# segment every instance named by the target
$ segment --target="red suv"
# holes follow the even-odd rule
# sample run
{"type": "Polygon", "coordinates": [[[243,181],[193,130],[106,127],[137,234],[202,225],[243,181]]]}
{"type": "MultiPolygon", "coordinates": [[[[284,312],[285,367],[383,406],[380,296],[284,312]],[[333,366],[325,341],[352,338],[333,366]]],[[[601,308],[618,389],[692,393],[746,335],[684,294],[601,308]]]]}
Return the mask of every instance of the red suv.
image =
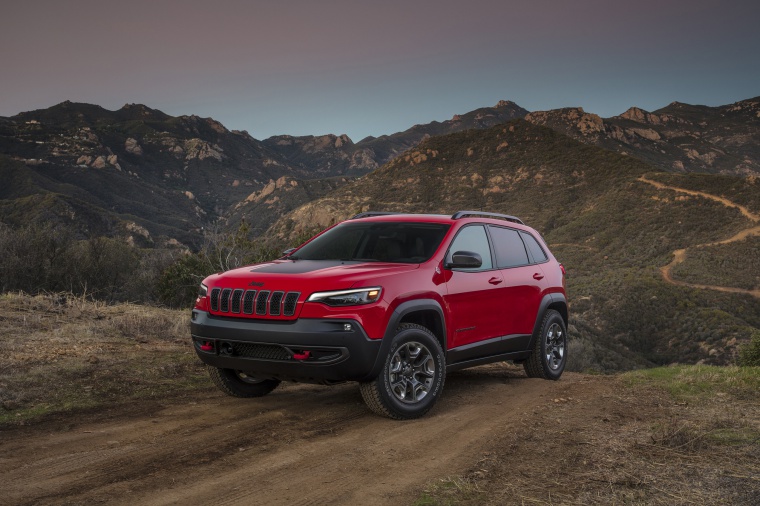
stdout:
{"type": "Polygon", "coordinates": [[[191,332],[195,349],[217,386],[231,396],[256,397],[269,393],[283,380],[328,384],[358,380],[364,401],[376,413],[400,420],[424,416],[441,394],[447,372],[497,361],[523,363],[528,376],[557,380],[566,365],[568,312],[564,284],[564,268],[555,259],[539,234],[514,216],[462,210],[451,216],[366,212],[330,228],[278,260],[211,275],[203,281],[192,313],[191,332]]]}

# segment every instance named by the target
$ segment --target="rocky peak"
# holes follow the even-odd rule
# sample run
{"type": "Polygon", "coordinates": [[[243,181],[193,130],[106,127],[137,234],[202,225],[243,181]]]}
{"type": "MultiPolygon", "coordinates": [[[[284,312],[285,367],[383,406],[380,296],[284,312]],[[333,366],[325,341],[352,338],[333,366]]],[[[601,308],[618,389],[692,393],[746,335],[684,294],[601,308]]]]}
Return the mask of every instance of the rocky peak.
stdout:
{"type": "Polygon", "coordinates": [[[536,124],[555,128],[561,125],[580,132],[584,136],[600,132],[604,130],[604,123],[601,117],[592,113],[587,113],[580,107],[565,108],[548,111],[539,111],[527,114],[525,119],[530,122],[536,124]]]}
{"type": "Polygon", "coordinates": [[[647,118],[648,112],[641,109],[637,107],[631,107],[618,117],[622,117],[621,118],[639,122],[645,122],[647,118]]]}

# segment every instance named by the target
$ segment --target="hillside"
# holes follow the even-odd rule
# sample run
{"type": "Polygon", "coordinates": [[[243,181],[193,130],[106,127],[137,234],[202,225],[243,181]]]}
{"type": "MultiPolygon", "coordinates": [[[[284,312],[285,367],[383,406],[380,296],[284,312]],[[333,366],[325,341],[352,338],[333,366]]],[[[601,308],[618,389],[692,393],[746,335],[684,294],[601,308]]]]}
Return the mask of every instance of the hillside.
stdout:
{"type": "Polygon", "coordinates": [[[230,131],[213,119],[194,116],[173,117],[141,105],[128,104],[116,111],[109,111],[98,106],[65,102],[47,109],[22,113],[0,122],[0,152],[3,174],[9,176],[14,183],[3,188],[3,211],[0,220],[14,224],[32,221],[30,217],[73,223],[88,235],[114,234],[114,228],[123,228],[134,222],[150,234],[190,244],[197,242],[199,228],[214,221],[231,206],[243,200],[253,191],[261,188],[270,180],[285,176],[311,178],[310,171],[291,167],[277,154],[244,132],[230,131]],[[76,212],[87,206],[88,213],[76,212]]]}
{"type": "Polygon", "coordinates": [[[693,172],[760,176],[760,97],[717,107],[700,106],[675,102],[652,113],[633,106],[623,114],[610,118],[603,118],[579,108],[569,108],[529,113],[525,119],[533,123],[550,127],[582,142],[592,144],[636,157],[663,170],[677,172],[693,172]]]}
{"type": "Polygon", "coordinates": [[[308,180],[301,180],[284,176],[275,181],[271,179],[262,189],[253,192],[244,200],[234,205],[224,218],[226,229],[236,229],[242,220],[252,225],[252,234],[261,235],[278,219],[292,210],[304,204],[318,199],[352,181],[354,178],[347,176],[308,180]]]}
{"type": "MultiPolygon", "coordinates": [[[[576,141],[553,130],[518,120],[482,131],[473,130],[430,139],[371,174],[298,209],[280,219],[266,235],[288,239],[367,210],[448,213],[462,209],[480,209],[517,215],[543,233],[555,255],[568,268],[568,287],[572,316],[571,370],[593,369],[609,371],[676,362],[722,364],[734,361],[736,347],[760,327],[760,299],[748,293],[708,289],[715,277],[693,285],[668,283],[660,269],[672,262],[675,251],[686,250],[691,279],[721,263],[727,275],[717,275],[721,285],[743,289],[758,276],[757,261],[744,262],[744,277],[736,274],[742,251],[754,254],[743,240],[733,242],[734,247],[719,261],[713,256],[726,253],[716,244],[757,226],[738,206],[760,213],[760,179],[713,175],[680,175],[653,171],[652,167],[636,159],[576,141]],[[674,188],[689,189],[719,197],[715,198],[656,186],[652,181],[674,188]],[[699,255],[708,247],[715,255],[699,255]]],[[[678,270],[673,268],[672,278],[680,281],[678,270]]]]}

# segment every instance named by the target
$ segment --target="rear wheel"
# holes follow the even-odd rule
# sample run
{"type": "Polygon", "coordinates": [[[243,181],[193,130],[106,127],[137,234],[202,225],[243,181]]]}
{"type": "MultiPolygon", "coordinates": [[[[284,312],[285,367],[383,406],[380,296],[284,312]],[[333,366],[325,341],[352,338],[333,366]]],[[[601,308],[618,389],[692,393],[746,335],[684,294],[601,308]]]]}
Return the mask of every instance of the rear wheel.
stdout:
{"type": "Polygon", "coordinates": [[[393,340],[381,372],[374,380],[360,384],[361,393],[366,404],[375,413],[398,420],[418,418],[427,413],[432,407],[442,391],[445,378],[445,360],[442,348],[434,335],[426,328],[419,325],[406,323],[399,326],[393,340]]]}
{"type": "Polygon", "coordinates": [[[567,360],[567,334],[564,321],[558,311],[548,310],[545,315],[538,334],[535,338],[535,347],[529,358],[522,364],[528,376],[532,377],[555,380],[559,379],[565,367],[567,360]]]}
{"type": "Polygon", "coordinates": [[[242,371],[230,369],[225,369],[208,366],[209,375],[218,388],[230,396],[246,398],[257,397],[263,396],[269,393],[279,385],[280,381],[272,379],[261,379],[242,371]]]}

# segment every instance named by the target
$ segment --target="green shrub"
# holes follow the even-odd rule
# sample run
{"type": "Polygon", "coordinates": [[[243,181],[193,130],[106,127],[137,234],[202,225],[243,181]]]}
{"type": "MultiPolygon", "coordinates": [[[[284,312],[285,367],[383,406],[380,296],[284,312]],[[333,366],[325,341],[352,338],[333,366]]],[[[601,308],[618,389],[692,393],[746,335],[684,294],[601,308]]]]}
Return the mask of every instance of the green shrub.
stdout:
{"type": "Polygon", "coordinates": [[[738,364],[742,366],[760,366],[760,331],[755,331],[752,335],[750,341],[745,344],[740,348],[738,364]]]}

